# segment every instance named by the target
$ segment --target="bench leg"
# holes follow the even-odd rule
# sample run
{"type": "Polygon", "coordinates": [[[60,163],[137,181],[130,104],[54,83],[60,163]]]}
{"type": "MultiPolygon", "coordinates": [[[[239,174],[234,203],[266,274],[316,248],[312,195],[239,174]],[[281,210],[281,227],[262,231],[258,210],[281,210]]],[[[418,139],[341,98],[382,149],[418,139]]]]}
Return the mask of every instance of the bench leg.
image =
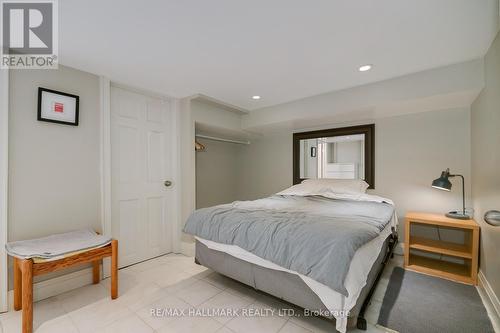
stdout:
{"type": "Polygon", "coordinates": [[[14,258],[14,263],[13,261],[14,267],[14,310],[17,311],[21,310],[22,306],[22,279],[21,264],[21,260],[15,257],[14,258]]]}
{"type": "Polygon", "coordinates": [[[112,250],[111,261],[111,298],[115,300],[118,296],[118,241],[116,240],[112,240],[111,246],[112,250]]]}
{"type": "Polygon", "coordinates": [[[97,260],[92,262],[93,268],[93,284],[98,284],[100,281],[100,260],[97,260]]]}
{"type": "Polygon", "coordinates": [[[22,277],[22,333],[33,333],[33,261],[30,259],[26,259],[21,261],[22,277]]]}

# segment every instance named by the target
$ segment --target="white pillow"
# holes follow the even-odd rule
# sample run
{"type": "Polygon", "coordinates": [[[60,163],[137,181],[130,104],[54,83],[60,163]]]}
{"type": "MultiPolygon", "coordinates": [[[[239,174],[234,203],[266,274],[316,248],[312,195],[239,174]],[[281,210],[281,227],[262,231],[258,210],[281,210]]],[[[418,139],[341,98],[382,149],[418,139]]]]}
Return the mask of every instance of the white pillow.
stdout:
{"type": "Polygon", "coordinates": [[[327,188],[334,192],[341,193],[347,193],[352,192],[361,193],[365,193],[369,186],[370,185],[363,180],[359,179],[336,179],[323,178],[319,179],[305,179],[301,184],[316,184],[327,188]]]}
{"type": "Polygon", "coordinates": [[[282,191],[276,194],[281,195],[310,196],[315,195],[322,195],[326,193],[346,193],[350,194],[357,193],[365,193],[369,185],[362,180],[327,179],[308,179],[299,184],[293,186],[282,191]]]}

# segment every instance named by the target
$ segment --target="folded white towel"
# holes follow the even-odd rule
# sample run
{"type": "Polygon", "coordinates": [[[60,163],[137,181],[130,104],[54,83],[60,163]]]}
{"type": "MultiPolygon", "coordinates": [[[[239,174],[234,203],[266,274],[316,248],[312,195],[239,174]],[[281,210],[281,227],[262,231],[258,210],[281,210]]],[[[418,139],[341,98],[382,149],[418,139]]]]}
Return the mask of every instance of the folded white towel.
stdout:
{"type": "Polygon", "coordinates": [[[39,258],[49,259],[63,256],[69,253],[76,252],[88,249],[102,247],[111,243],[111,238],[98,234],[90,228],[66,233],[57,234],[46,237],[35,239],[11,242],[6,244],[6,249],[9,255],[22,259],[39,258]]]}

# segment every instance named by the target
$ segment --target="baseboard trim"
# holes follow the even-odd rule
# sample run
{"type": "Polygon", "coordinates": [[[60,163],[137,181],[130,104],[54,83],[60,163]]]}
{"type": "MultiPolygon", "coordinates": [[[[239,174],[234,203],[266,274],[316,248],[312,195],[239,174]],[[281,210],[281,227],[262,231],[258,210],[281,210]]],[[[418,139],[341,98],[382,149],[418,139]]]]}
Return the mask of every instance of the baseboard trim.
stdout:
{"type": "Polygon", "coordinates": [[[183,242],[185,241],[181,242],[181,252],[182,254],[187,256],[194,257],[195,255],[195,243],[193,242],[183,242]]]}
{"type": "Polygon", "coordinates": [[[481,270],[479,270],[478,277],[479,283],[479,287],[480,287],[484,290],[486,295],[491,303],[498,317],[500,317],[500,302],[498,297],[493,290],[490,285],[484,274],[481,270]]]}
{"type": "MultiPolygon", "coordinates": [[[[45,299],[88,285],[92,284],[92,268],[86,268],[81,270],[43,281],[38,282],[33,285],[33,297],[34,301],[39,301],[45,299]]],[[[9,303],[9,309],[12,309],[13,294],[13,290],[8,291],[9,303]]]]}

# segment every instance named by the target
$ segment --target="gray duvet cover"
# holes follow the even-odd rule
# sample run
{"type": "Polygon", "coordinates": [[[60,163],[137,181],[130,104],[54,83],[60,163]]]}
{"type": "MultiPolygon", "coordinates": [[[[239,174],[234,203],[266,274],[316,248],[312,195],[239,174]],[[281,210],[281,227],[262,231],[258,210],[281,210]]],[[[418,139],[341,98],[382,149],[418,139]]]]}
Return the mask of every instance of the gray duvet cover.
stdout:
{"type": "Polygon", "coordinates": [[[219,243],[234,245],[283,267],[309,277],[348,297],[344,282],[352,259],[357,249],[378,236],[392,218],[395,208],[390,204],[383,202],[328,199],[321,197],[275,196],[253,201],[246,201],[200,209],[194,212],[189,218],[184,228],[184,232],[219,243]]]}

